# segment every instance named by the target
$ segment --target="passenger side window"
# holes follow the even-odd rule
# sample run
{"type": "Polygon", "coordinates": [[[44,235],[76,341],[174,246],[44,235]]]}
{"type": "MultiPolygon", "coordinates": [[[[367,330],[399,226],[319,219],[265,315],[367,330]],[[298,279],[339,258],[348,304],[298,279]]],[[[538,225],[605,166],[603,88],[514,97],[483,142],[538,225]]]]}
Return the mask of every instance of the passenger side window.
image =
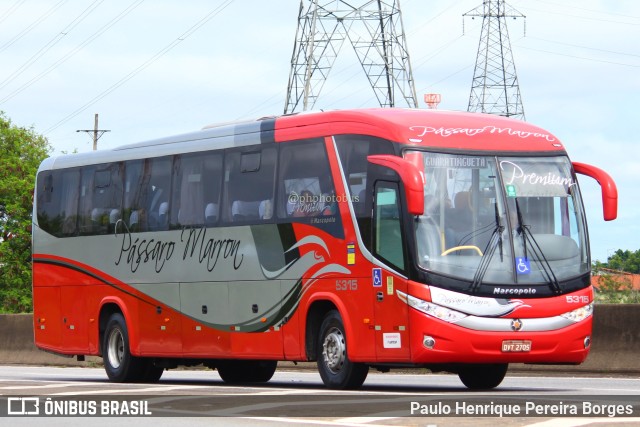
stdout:
{"type": "Polygon", "coordinates": [[[140,198],[139,192],[140,192],[142,188],[141,183],[145,160],[133,160],[126,162],[125,167],[124,198],[124,208],[123,219],[129,231],[135,232],[140,230],[139,212],[141,208],[137,204],[140,198]]]}
{"type": "Polygon", "coordinates": [[[78,228],[78,201],[80,178],[80,171],[76,169],[62,171],[61,195],[62,199],[60,205],[61,211],[62,223],[61,236],[73,236],[77,234],[78,228]]]}
{"type": "Polygon", "coordinates": [[[374,202],[375,206],[374,213],[374,250],[376,255],[383,260],[402,271],[405,269],[404,257],[404,246],[399,201],[399,194],[398,185],[394,183],[382,181],[378,181],[375,187],[374,202]]]}
{"type": "Polygon", "coordinates": [[[127,162],[125,186],[125,222],[131,232],[163,230],[168,229],[169,223],[169,205],[171,190],[171,178],[172,166],[171,157],[161,157],[127,162]]]}
{"type": "Polygon", "coordinates": [[[195,153],[190,155],[177,156],[174,162],[174,179],[171,208],[171,228],[176,228],[194,226],[212,226],[217,223],[220,211],[219,207],[222,176],[222,155],[213,153],[195,153]]]}
{"type": "Polygon", "coordinates": [[[322,229],[338,237],[343,236],[338,204],[339,200],[336,194],[331,171],[323,139],[283,143],[280,148],[280,171],[278,183],[279,188],[278,207],[278,217],[282,220],[306,223],[322,229]]]}
{"type": "Polygon", "coordinates": [[[42,229],[55,236],[62,237],[76,235],[78,230],[78,203],[79,181],[80,173],[78,169],[72,169],[61,171],[53,171],[42,173],[38,176],[37,182],[38,188],[38,223],[42,229]]]}
{"type": "Polygon", "coordinates": [[[275,167],[277,152],[275,147],[268,148],[253,147],[240,151],[228,151],[226,155],[225,176],[224,180],[225,192],[225,210],[223,219],[227,222],[234,223],[254,223],[267,222],[273,220],[273,214],[275,167]]]}
{"type": "Polygon", "coordinates": [[[111,163],[82,169],[80,200],[81,212],[81,230],[83,234],[107,234],[114,231],[116,223],[121,218],[122,188],[121,163],[111,163]]]}

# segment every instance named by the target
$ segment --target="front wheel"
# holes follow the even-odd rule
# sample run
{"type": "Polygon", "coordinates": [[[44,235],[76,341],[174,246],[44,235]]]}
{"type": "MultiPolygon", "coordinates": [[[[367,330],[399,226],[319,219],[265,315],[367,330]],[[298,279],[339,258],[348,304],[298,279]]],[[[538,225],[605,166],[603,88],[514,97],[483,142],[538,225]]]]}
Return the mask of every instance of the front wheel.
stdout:
{"type": "Polygon", "coordinates": [[[328,388],[335,389],[355,389],[360,387],[364,382],[368,374],[368,365],[361,363],[355,363],[349,360],[347,353],[346,337],[341,317],[337,311],[333,310],[326,315],[322,323],[318,337],[317,350],[317,364],[320,375],[324,383],[328,388]]]}
{"type": "Polygon", "coordinates": [[[462,366],[458,372],[458,376],[465,386],[473,390],[483,390],[495,388],[503,381],[508,369],[508,364],[473,364],[462,366]]]}
{"type": "Polygon", "coordinates": [[[121,313],[114,313],[110,317],[107,323],[103,338],[103,359],[105,370],[110,380],[114,382],[135,382],[139,377],[142,366],[137,358],[131,355],[129,348],[129,338],[126,323],[121,313]]]}
{"type": "Polygon", "coordinates": [[[157,382],[163,374],[164,369],[160,367],[155,366],[153,359],[149,358],[142,358],[131,355],[130,350],[128,332],[125,320],[121,313],[114,313],[110,317],[107,323],[103,338],[102,354],[105,370],[110,380],[114,382],[139,382],[148,383],[157,382]]]}

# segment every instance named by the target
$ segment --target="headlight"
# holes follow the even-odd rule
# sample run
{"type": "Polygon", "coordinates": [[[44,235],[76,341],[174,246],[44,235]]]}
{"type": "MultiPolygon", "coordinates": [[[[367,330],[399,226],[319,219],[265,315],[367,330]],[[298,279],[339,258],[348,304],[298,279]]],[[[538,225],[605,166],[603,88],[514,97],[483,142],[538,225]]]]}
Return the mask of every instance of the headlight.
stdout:
{"type": "Polygon", "coordinates": [[[427,302],[412,296],[406,295],[408,305],[428,315],[450,323],[455,323],[468,316],[466,314],[440,306],[431,302],[427,302]]]}
{"type": "Polygon", "coordinates": [[[562,314],[561,317],[577,323],[587,318],[592,315],[593,311],[593,303],[584,306],[567,313],[562,314]]]}

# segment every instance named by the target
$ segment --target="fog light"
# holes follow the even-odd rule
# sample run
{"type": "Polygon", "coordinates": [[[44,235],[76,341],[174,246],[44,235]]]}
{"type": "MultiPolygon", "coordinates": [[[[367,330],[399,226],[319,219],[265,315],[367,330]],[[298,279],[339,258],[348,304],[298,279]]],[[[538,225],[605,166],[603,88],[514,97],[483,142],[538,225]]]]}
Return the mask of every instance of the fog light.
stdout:
{"type": "Polygon", "coordinates": [[[590,336],[587,336],[584,340],[584,347],[585,349],[589,348],[591,343],[591,339],[590,336]]]}
{"type": "Polygon", "coordinates": [[[423,337],[423,345],[427,348],[432,350],[435,345],[435,340],[433,337],[424,335],[426,336],[423,337]]]}

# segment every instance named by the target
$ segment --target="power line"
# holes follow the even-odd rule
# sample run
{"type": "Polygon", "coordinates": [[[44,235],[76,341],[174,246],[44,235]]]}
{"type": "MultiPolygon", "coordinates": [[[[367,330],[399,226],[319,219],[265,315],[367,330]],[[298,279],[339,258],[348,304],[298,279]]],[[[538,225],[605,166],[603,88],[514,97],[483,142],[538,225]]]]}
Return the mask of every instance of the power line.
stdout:
{"type": "Polygon", "coordinates": [[[640,55],[625,52],[621,52],[604,49],[590,47],[582,45],[573,44],[564,42],[529,36],[528,38],[542,41],[550,43],[556,44],[584,49],[596,51],[625,56],[640,57],[640,55]]]}
{"type": "MultiPolygon", "coordinates": [[[[551,14],[571,17],[586,20],[618,24],[634,26],[639,26],[640,23],[636,23],[614,20],[606,19],[590,17],[583,16],[566,13],[561,12],[557,12],[546,10],[542,10],[525,6],[523,9],[525,10],[538,12],[544,14],[551,14]]],[[[638,18],[633,17],[634,20],[638,18]]]]}
{"type": "Polygon", "coordinates": [[[101,4],[105,0],[96,0],[79,15],[60,32],[21,66],[16,70],[0,84],[0,89],[5,87],[19,76],[24,71],[28,68],[40,58],[70,32],[101,4]]]}
{"type": "MultiPolygon", "coordinates": [[[[434,16],[430,19],[422,23],[418,26],[409,30],[407,33],[408,36],[413,34],[423,27],[429,24],[438,18],[451,9],[458,6],[458,4],[462,2],[464,0],[458,0],[458,1],[450,5],[434,16]]],[[[406,6],[407,1],[403,4],[406,6]]]]}
{"type": "Polygon", "coordinates": [[[640,68],[640,65],[636,65],[617,62],[613,61],[603,60],[596,59],[561,53],[546,50],[527,47],[521,46],[517,46],[521,49],[524,49],[534,51],[546,53],[571,58],[573,58],[603,63],[623,66],[636,68],[640,68]]]}
{"type": "Polygon", "coordinates": [[[562,7],[568,7],[572,9],[581,10],[598,14],[605,14],[613,16],[619,16],[634,19],[640,19],[640,17],[628,15],[597,10],[580,7],[574,5],[568,6],[565,4],[561,4],[554,2],[547,1],[541,0],[537,0],[537,2],[562,7]]]}
{"type": "Polygon", "coordinates": [[[14,44],[23,37],[36,27],[47,18],[63,5],[68,0],[62,0],[57,3],[30,25],[0,47],[0,52],[2,52],[14,44]]]}
{"type": "Polygon", "coordinates": [[[423,89],[423,91],[425,91],[430,88],[436,86],[442,82],[474,66],[474,64],[470,64],[470,65],[465,66],[457,71],[451,73],[437,81],[432,83],[423,89]]]}
{"type": "Polygon", "coordinates": [[[43,132],[46,134],[56,129],[70,120],[114,91],[141,72],[195,32],[205,24],[220,13],[236,0],[227,0],[214,9],[197,22],[181,35],[150,58],[117,82],[62,119],[43,132]]]}
{"type": "Polygon", "coordinates": [[[130,5],[119,14],[85,40],[79,45],[71,51],[51,65],[42,72],[28,81],[0,100],[0,104],[4,103],[30,87],[73,56],[108,30],[141,4],[145,0],[138,0],[138,1],[130,5]]]}

